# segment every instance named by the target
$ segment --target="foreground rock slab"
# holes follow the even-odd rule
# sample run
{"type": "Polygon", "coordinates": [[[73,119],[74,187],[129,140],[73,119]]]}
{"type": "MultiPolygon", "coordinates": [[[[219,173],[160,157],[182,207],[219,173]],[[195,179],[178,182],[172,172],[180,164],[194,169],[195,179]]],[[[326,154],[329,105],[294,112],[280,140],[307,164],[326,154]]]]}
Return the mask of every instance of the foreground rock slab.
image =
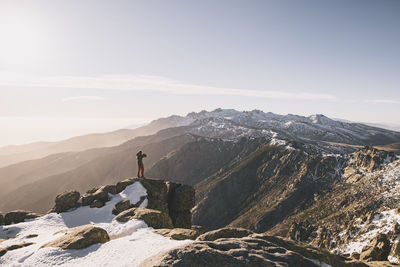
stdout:
{"type": "Polygon", "coordinates": [[[155,266],[159,267],[163,266],[180,266],[201,267],[205,266],[212,267],[271,266],[292,266],[309,267],[320,266],[308,259],[297,253],[278,246],[270,242],[256,238],[246,237],[242,238],[220,239],[212,242],[208,241],[197,241],[187,245],[164,252],[158,254],[145,260],[140,266],[145,267],[155,266]]]}
{"type": "Polygon", "coordinates": [[[53,241],[42,246],[43,247],[58,247],[64,249],[82,249],[94,244],[108,242],[110,239],[107,233],[104,229],[90,225],[86,225],[78,227],[72,228],[66,231],[65,235],[53,241]]]}

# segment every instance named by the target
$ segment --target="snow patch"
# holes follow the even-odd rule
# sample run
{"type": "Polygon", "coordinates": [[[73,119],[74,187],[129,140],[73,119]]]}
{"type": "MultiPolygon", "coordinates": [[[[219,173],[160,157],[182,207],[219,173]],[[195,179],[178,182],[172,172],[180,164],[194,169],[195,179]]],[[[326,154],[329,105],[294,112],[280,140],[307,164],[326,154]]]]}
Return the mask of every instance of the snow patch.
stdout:
{"type": "MultiPolygon", "coordinates": [[[[137,266],[145,259],[161,251],[192,242],[191,240],[177,241],[153,233],[143,220],[131,220],[125,223],[113,221],[114,215],[110,212],[119,201],[128,199],[133,204],[137,203],[142,196],[147,196],[146,190],[140,182],[136,182],[117,195],[109,195],[110,199],[103,208],[80,207],[74,210],[58,214],[53,213],[28,221],[7,226],[0,226],[0,238],[9,239],[0,243],[0,248],[27,242],[35,242],[30,246],[10,251],[0,258],[0,266],[107,266],[137,266]],[[102,244],[96,244],[84,249],[76,250],[64,250],[59,248],[41,247],[65,234],[59,231],[86,224],[91,224],[105,229],[111,238],[109,242],[102,244]],[[33,234],[38,236],[31,238],[26,237],[33,234]]],[[[147,207],[147,198],[141,203],[140,207],[147,207]]]]}

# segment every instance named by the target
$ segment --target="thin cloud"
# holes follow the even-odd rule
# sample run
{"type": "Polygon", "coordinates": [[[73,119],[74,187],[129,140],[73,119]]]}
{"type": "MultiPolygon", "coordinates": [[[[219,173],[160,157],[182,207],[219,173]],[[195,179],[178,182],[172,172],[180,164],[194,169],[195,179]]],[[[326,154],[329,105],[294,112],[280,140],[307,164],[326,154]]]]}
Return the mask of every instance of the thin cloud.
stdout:
{"type": "Polygon", "coordinates": [[[15,74],[15,73],[8,74],[0,72],[0,85],[6,86],[23,87],[38,87],[59,88],[96,89],[113,90],[136,91],[147,91],[160,92],[181,95],[216,95],[239,96],[279,99],[316,100],[337,100],[336,96],[329,94],[319,94],[303,92],[298,92],[294,93],[275,90],[253,90],[196,85],[177,81],[168,78],[156,76],[132,75],[116,75],[85,77],[87,76],[36,76],[15,74]]]}
{"type": "Polygon", "coordinates": [[[75,101],[77,102],[94,101],[100,101],[105,99],[104,97],[96,96],[74,96],[72,97],[67,97],[62,99],[63,102],[75,101]]]}
{"type": "Polygon", "coordinates": [[[373,99],[371,100],[366,100],[364,101],[368,103],[385,104],[400,104],[400,100],[396,100],[384,99],[373,99]]]}

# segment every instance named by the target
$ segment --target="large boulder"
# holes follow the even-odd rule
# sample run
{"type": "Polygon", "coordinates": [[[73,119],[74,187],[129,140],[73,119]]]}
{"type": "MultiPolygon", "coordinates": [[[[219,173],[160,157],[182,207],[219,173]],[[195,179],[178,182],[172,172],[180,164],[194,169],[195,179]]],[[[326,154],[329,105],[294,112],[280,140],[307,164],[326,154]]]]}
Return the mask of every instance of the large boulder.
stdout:
{"type": "Polygon", "coordinates": [[[126,222],[133,219],[143,220],[148,226],[156,229],[167,228],[174,228],[170,217],[166,214],[160,211],[144,208],[132,208],[122,212],[113,219],[120,222],[126,222]]]}
{"type": "Polygon", "coordinates": [[[80,197],[80,193],[77,191],[68,191],[62,193],[58,195],[57,196],[55,200],[55,205],[51,211],[52,212],[60,213],[63,212],[67,211],[72,208],[74,208],[78,206],[78,201],[80,197]]]}
{"type": "Polygon", "coordinates": [[[97,243],[104,243],[109,241],[110,239],[106,231],[100,227],[96,227],[92,225],[85,225],[77,227],[69,229],[65,233],[65,235],[53,241],[42,246],[43,247],[58,247],[64,249],[82,249],[97,243]]]}
{"type": "Polygon", "coordinates": [[[186,239],[195,240],[199,235],[203,234],[201,233],[203,232],[195,229],[175,228],[173,229],[157,229],[153,230],[153,232],[172,239],[177,240],[188,240],[186,239]]]}
{"type": "Polygon", "coordinates": [[[0,212],[0,225],[3,225],[4,223],[4,218],[2,214],[0,212]]]}
{"type": "Polygon", "coordinates": [[[379,233],[376,237],[369,242],[362,250],[361,254],[360,255],[360,260],[367,261],[382,261],[387,260],[387,258],[391,250],[391,244],[386,234],[379,233]]]}
{"type": "Polygon", "coordinates": [[[122,200],[116,204],[114,209],[112,210],[112,214],[117,215],[122,212],[131,208],[132,208],[130,201],[131,200],[122,200]]]}
{"type": "Polygon", "coordinates": [[[167,183],[168,189],[168,202],[169,214],[172,220],[175,227],[186,228],[190,229],[191,227],[192,216],[191,211],[195,204],[195,191],[193,187],[186,185],[175,184],[171,183],[167,183]]]}
{"type": "MultiPolygon", "coordinates": [[[[109,199],[108,195],[109,191],[109,186],[103,186],[99,188],[96,188],[95,192],[94,190],[90,190],[85,194],[82,197],[82,204],[83,206],[92,205],[93,208],[93,204],[96,200],[97,203],[103,203],[103,206],[109,199]]],[[[102,206],[99,204],[95,204],[94,208],[95,207],[102,206]]]]}
{"type": "Polygon", "coordinates": [[[222,238],[239,238],[248,236],[253,234],[255,233],[251,231],[243,228],[225,227],[227,228],[223,228],[216,230],[207,232],[199,236],[196,240],[201,241],[213,241],[222,238]]]}
{"type": "Polygon", "coordinates": [[[267,266],[300,266],[309,267],[320,266],[308,259],[297,253],[278,246],[270,242],[260,239],[247,237],[245,238],[221,239],[212,242],[206,241],[197,241],[168,251],[162,252],[143,261],[140,266],[142,267],[159,266],[180,266],[201,267],[205,266],[212,267],[218,267],[267,266]]]}
{"type": "Polygon", "coordinates": [[[35,213],[28,211],[19,210],[15,210],[15,211],[8,212],[4,217],[4,224],[7,225],[23,222],[27,219],[33,219],[42,216],[42,214],[35,213]]]}

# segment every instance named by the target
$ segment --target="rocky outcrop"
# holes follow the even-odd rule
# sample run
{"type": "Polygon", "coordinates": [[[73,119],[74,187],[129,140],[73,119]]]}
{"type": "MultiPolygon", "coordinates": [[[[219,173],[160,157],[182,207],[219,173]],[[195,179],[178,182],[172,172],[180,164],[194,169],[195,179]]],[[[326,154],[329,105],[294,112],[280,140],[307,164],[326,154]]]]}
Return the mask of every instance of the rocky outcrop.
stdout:
{"type": "Polygon", "coordinates": [[[213,241],[222,238],[240,238],[248,236],[253,234],[255,233],[251,231],[243,228],[239,228],[227,227],[228,228],[224,228],[212,231],[207,232],[199,236],[196,240],[201,241],[213,241]]]}
{"type": "Polygon", "coordinates": [[[177,240],[188,240],[186,239],[194,240],[200,235],[204,232],[197,229],[173,228],[175,229],[155,229],[153,232],[172,239],[177,240]]]}
{"type": "Polygon", "coordinates": [[[0,248],[0,257],[1,257],[9,251],[14,250],[25,247],[29,246],[35,243],[31,242],[26,242],[28,243],[23,243],[9,246],[4,248],[0,248]]]}
{"type": "Polygon", "coordinates": [[[113,219],[120,222],[126,222],[133,219],[143,220],[148,226],[156,229],[167,228],[174,228],[170,217],[166,214],[160,211],[144,208],[133,208],[122,212],[113,219]]]}
{"type": "Polygon", "coordinates": [[[187,245],[164,252],[158,254],[145,260],[140,266],[142,267],[159,266],[182,266],[201,267],[205,266],[212,267],[231,267],[254,266],[308,266],[306,267],[320,266],[310,260],[295,252],[291,251],[267,241],[258,238],[247,237],[241,238],[219,239],[213,242],[207,241],[197,241],[187,245]]]}
{"type": "Polygon", "coordinates": [[[87,193],[82,196],[82,205],[85,206],[89,205],[93,208],[94,207],[99,207],[104,206],[104,205],[109,199],[108,195],[109,191],[107,190],[107,186],[103,186],[95,190],[97,188],[88,191],[87,193]]]}
{"type": "Polygon", "coordinates": [[[79,206],[78,201],[80,197],[80,193],[77,191],[68,191],[57,195],[57,196],[55,200],[55,205],[53,208],[50,212],[54,212],[59,213],[67,211],[72,208],[78,207],[79,206]]]}
{"type": "Polygon", "coordinates": [[[0,225],[3,225],[4,223],[4,218],[2,214],[0,212],[0,225]]]}
{"type": "Polygon", "coordinates": [[[144,186],[147,192],[147,197],[148,201],[147,208],[151,209],[158,210],[164,213],[169,214],[168,203],[168,189],[167,184],[166,182],[161,180],[145,179],[140,179],[141,184],[144,186]]]}
{"type": "Polygon", "coordinates": [[[364,247],[361,254],[360,255],[360,260],[369,261],[383,261],[387,260],[387,258],[391,250],[391,243],[387,236],[387,235],[379,233],[374,239],[373,239],[364,247]]]}
{"type": "Polygon", "coordinates": [[[121,192],[128,186],[136,182],[140,182],[145,188],[147,192],[147,197],[145,198],[141,198],[139,202],[135,204],[131,204],[127,199],[116,204],[116,205],[112,212],[115,215],[134,207],[136,208],[147,198],[147,209],[157,210],[170,217],[174,227],[191,229],[191,225],[192,215],[191,210],[194,206],[195,202],[195,191],[193,187],[176,183],[168,182],[161,180],[134,178],[130,178],[119,182],[115,185],[100,186],[87,191],[81,198],[82,205],[85,206],[90,205],[91,208],[101,208],[109,199],[108,194],[116,194],[121,192]]]}
{"type": "Polygon", "coordinates": [[[110,239],[107,233],[104,229],[90,225],[86,225],[78,227],[72,228],[66,231],[65,235],[53,241],[42,246],[43,247],[58,247],[64,249],[82,249],[94,244],[108,242],[110,239]]]}
{"type": "Polygon", "coordinates": [[[23,222],[27,219],[33,219],[42,216],[42,214],[35,213],[28,211],[16,210],[8,213],[4,216],[4,224],[7,225],[23,222]]]}

